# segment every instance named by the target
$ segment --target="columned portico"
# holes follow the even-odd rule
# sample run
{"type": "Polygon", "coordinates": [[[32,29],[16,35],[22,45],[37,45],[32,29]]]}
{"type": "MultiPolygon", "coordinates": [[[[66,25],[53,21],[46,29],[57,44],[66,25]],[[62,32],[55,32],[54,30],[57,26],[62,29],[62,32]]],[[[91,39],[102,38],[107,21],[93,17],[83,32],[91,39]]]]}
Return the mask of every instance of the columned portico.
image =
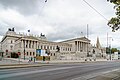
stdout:
{"type": "MultiPolygon", "coordinates": [[[[10,50],[8,47],[4,47],[6,44],[6,41],[10,42],[12,41],[15,40],[15,46],[13,43],[9,44],[6,45],[11,46],[14,45],[15,47],[16,48],[12,50],[16,50],[16,53],[19,49],[21,52],[21,58],[25,57],[24,56],[24,48],[25,48],[26,58],[28,58],[36,54],[36,49],[42,49],[42,50],[46,49],[50,49],[50,56],[56,56],[56,47],[57,45],[60,49],[60,53],[63,55],[69,54],[67,55],[71,56],[73,53],[75,57],[76,55],[76,59],[80,59],[81,55],[85,55],[83,54],[86,53],[87,49],[86,46],[87,48],[87,43],[90,43],[90,40],[85,37],[71,39],[64,41],[60,42],[56,42],[46,41],[48,40],[44,37],[46,36],[41,35],[42,37],[31,36],[22,34],[18,34],[13,31],[8,31],[5,37],[4,37],[2,41],[3,45],[3,47],[4,51],[7,50],[11,51],[10,50]],[[11,32],[13,33],[11,37],[11,32]],[[9,40],[11,39],[11,41],[9,40]]],[[[63,58],[64,58],[64,56],[60,56],[63,58]]]]}
{"type": "Polygon", "coordinates": [[[80,41],[75,41],[75,51],[80,52],[86,52],[87,51],[88,43],[80,41]]]}
{"type": "Polygon", "coordinates": [[[24,44],[22,39],[21,41],[21,48],[25,47],[24,46],[23,44],[24,44]]]}
{"type": "Polygon", "coordinates": [[[78,40],[78,51],[80,51],[80,42],[78,40]]]}

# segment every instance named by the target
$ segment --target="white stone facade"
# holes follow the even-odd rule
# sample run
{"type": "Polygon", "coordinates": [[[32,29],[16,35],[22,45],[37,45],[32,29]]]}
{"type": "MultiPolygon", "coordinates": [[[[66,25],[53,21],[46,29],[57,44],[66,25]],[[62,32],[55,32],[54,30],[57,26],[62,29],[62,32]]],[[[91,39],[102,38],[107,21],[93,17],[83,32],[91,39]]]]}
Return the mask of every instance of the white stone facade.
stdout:
{"type": "Polygon", "coordinates": [[[91,54],[90,55],[95,57],[96,58],[102,58],[106,59],[106,55],[107,57],[106,52],[106,48],[102,47],[101,46],[99,40],[99,38],[97,38],[97,41],[96,46],[91,46],[91,54]]]}
{"type": "Polygon", "coordinates": [[[90,40],[85,37],[70,39],[65,41],[59,42],[52,42],[47,40],[45,36],[38,36],[28,35],[20,34],[16,34],[16,32],[12,31],[7,31],[7,32],[3,38],[1,42],[2,44],[2,49],[4,52],[4,56],[7,57],[9,56],[10,58],[10,54],[14,52],[18,53],[19,51],[21,54],[21,56],[19,57],[23,58],[25,57],[26,59],[30,57],[36,57],[36,49],[41,49],[45,50],[44,49],[49,51],[50,53],[49,57],[50,55],[51,60],[79,60],[85,58],[86,58],[88,53],[90,54],[91,51],[90,40]],[[58,46],[60,50],[58,53],[56,47],[58,46]],[[24,48],[25,50],[25,55],[24,52],[24,48]]]}
{"type": "Polygon", "coordinates": [[[0,50],[2,50],[2,43],[0,41],[0,50]]]}

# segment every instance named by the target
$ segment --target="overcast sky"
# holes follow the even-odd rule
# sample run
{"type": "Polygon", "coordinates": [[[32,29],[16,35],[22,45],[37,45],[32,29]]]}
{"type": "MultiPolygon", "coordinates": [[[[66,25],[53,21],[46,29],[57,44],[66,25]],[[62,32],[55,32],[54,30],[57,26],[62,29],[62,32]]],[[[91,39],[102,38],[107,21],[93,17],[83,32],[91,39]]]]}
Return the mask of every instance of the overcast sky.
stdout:
{"type": "MultiPolygon", "coordinates": [[[[75,38],[83,36],[87,36],[86,35],[87,28],[86,30],[87,23],[89,26],[89,39],[90,39],[92,44],[94,45],[96,42],[97,37],[99,37],[101,45],[105,47],[106,47],[107,41],[107,31],[109,35],[109,37],[113,37],[113,41],[111,41],[112,45],[112,47],[119,47],[119,37],[120,31],[114,32],[116,33],[111,32],[111,30],[107,25],[107,20],[106,20],[101,16],[97,13],[82,0],[47,0],[47,2],[44,1],[46,0],[0,0],[0,40],[7,30],[9,28],[15,27],[15,30],[18,34],[19,32],[24,33],[22,32],[27,33],[27,29],[28,31],[30,28],[30,33],[35,35],[39,35],[41,33],[46,34],[48,40],[53,41],[59,41],[68,39],[75,38]],[[81,33],[82,31],[83,33],[83,34],[81,33]]],[[[114,12],[115,12],[113,8],[113,4],[110,3],[105,0],[85,0],[98,11],[105,17],[109,20],[112,16],[115,16],[114,12]]]]}

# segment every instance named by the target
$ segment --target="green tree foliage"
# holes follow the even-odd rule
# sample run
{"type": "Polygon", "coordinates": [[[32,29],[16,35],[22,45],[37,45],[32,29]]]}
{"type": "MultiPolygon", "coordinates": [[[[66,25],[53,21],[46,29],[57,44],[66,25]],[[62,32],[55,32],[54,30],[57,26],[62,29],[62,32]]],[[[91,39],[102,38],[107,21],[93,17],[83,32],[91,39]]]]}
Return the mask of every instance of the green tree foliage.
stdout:
{"type": "Polygon", "coordinates": [[[109,54],[110,52],[110,48],[108,47],[106,47],[106,53],[109,54]]]}
{"type": "Polygon", "coordinates": [[[112,48],[111,51],[111,53],[118,52],[117,48],[112,48]]]}
{"type": "Polygon", "coordinates": [[[108,23],[108,26],[111,27],[113,32],[114,32],[120,28],[120,0],[106,0],[108,1],[114,4],[115,4],[114,9],[116,10],[115,15],[116,13],[116,17],[111,18],[108,23]]]}
{"type": "Polygon", "coordinates": [[[120,51],[116,48],[114,48],[110,49],[109,47],[106,47],[106,53],[108,54],[116,52],[118,52],[120,51]]]}

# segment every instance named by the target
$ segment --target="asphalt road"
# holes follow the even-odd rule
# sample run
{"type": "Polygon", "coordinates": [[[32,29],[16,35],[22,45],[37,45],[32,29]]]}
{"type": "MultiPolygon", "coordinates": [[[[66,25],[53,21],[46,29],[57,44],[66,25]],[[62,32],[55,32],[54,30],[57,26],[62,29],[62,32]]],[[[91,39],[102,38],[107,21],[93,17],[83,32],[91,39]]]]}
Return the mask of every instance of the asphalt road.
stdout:
{"type": "Polygon", "coordinates": [[[48,66],[37,67],[25,68],[8,69],[0,70],[0,80],[76,80],[77,78],[89,75],[100,74],[103,72],[105,72],[120,68],[120,62],[118,61],[113,61],[115,62],[111,61],[113,62],[103,62],[87,63],[82,63],[72,64],[74,63],[68,64],[55,64],[48,66]]]}

